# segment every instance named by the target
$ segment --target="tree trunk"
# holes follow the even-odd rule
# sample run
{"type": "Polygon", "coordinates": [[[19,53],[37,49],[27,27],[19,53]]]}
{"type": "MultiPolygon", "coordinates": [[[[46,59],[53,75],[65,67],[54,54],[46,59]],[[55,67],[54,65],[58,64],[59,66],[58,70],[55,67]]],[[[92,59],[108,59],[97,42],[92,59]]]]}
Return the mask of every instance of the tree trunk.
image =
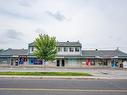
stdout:
{"type": "Polygon", "coordinates": [[[45,62],[46,62],[43,58],[43,62],[44,66],[43,65],[44,69],[46,67],[45,62]]]}

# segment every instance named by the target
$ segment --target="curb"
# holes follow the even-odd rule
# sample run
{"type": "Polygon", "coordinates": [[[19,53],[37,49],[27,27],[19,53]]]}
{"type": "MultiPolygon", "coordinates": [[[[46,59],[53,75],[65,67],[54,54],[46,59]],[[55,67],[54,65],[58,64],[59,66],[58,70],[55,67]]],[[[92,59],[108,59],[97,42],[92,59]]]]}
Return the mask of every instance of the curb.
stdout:
{"type": "Polygon", "coordinates": [[[127,78],[123,78],[109,77],[101,77],[87,76],[12,76],[2,75],[4,76],[0,76],[0,78],[6,78],[11,79],[9,78],[14,79],[101,79],[99,80],[108,79],[106,80],[115,79],[127,79],[127,78]]]}

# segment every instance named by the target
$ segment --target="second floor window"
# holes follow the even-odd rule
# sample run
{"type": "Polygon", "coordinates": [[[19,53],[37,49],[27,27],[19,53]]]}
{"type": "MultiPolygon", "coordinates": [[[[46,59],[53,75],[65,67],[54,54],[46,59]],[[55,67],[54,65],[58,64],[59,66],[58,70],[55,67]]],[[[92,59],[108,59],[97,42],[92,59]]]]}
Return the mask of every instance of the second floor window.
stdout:
{"type": "Polygon", "coordinates": [[[74,52],[74,48],[72,47],[70,47],[69,50],[70,52],[74,52]]]}
{"type": "Polygon", "coordinates": [[[31,51],[33,52],[34,51],[34,47],[31,47],[31,51]]]}
{"type": "Polygon", "coordinates": [[[66,47],[64,47],[64,52],[68,52],[68,48],[66,47]]]}
{"type": "Polygon", "coordinates": [[[79,52],[79,47],[75,47],[75,52],[79,52]]]}
{"type": "Polygon", "coordinates": [[[58,52],[62,52],[62,47],[58,47],[58,52]]]}

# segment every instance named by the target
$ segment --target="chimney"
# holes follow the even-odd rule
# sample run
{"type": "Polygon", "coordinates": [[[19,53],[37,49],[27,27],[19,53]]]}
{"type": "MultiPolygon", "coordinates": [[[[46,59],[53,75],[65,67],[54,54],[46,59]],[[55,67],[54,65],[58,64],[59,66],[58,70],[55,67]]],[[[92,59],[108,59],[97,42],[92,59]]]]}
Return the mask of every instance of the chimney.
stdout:
{"type": "Polygon", "coordinates": [[[118,46],[116,50],[119,50],[119,48],[118,46]]]}

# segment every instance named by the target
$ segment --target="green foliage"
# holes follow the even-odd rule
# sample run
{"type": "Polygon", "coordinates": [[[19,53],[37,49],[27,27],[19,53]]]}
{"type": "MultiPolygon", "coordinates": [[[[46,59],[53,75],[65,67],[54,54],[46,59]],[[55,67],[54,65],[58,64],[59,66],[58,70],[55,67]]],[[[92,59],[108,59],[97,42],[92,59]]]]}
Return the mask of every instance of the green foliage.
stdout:
{"type": "Polygon", "coordinates": [[[21,75],[26,76],[24,75],[29,76],[93,76],[91,74],[83,72],[0,72],[0,75],[21,75]]]}
{"type": "Polygon", "coordinates": [[[0,53],[2,51],[4,51],[4,49],[0,49],[0,53]]]}
{"type": "Polygon", "coordinates": [[[43,35],[39,35],[38,39],[37,37],[36,40],[34,42],[35,47],[35,51],[33,53],[37,58],[42,59],[45,61],[47,61],[52,60],[50,61],[54,60],[57,52],[57,46],[56,48],[57,44],[56,39],[55,37],[51,37],[45,34],[43,35]]]}

